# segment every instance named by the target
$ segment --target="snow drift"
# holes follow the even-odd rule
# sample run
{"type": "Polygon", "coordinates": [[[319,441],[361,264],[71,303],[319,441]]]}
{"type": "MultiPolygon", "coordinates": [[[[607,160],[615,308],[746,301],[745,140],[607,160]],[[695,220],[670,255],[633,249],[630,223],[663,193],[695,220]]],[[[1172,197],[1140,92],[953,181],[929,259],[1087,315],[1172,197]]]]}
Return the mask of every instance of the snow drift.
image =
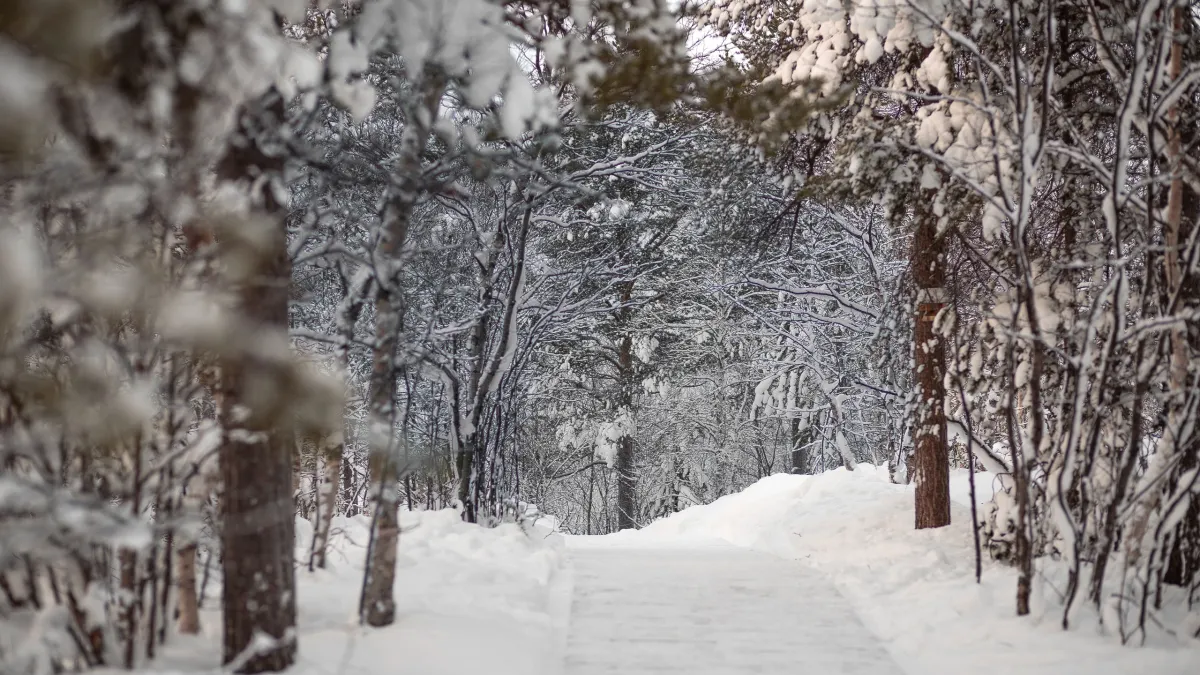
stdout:
{"type": "MultiPolygon", "coordinates": [[[[548,648],[561,617],[555,616],[555,585],[564,563],[561,537],[544,528],[505,524],[491,529],[463,522],[457,511],[400,512],[401,531],[396,580],[397,622],[384,630],[359,629],[355,621],[370,522],[368,517],[336,518],[331,529],[330,569],[299,573],[300,665],[314,673],[348,672],[371,673],[407,672],[434,675],[476,672],[529,675],[553,671],[548,648]]],[[[306,559],[311,533],[309,522],[298,519],[297,559],[306,559]]]]}
{"type": "MultiPolygon", "coordinates": [[[[1061,631],[1061,570],[1053,563],[1040,561],[1031,617],[1017,618],[1014,611],[1015,571],[984,559],[982,584],[976,585],[967,472],[956,472],[952,478],[953,524],[945,529],[915,531],[912,487],[889,483],[886,469],[862,463],[853,471],[840,469],[815,476],[774,475],[708,505],[692,507],[638,530],[603,537],[604,545],[637,547],[690,546],[714,539],[800,561],[824,571],[856,606],[868,627],[881,638],[898,663],[914,675],[981,673],[1065,674],[1200,673],[1200,642],[1163,631],[1151,636],[1146,648],[1123,646],[1114,632],[1083,612],[1073,618],[1071,631],[1061,631]]],[[[993,478],[987,474],[976,474],[980,502],[990,498],[993,478]]],[[[1163,623],[1189,625],[1184,617],[1164,617],[1163,623]]]]}
{"type": "MultiPolygon", "coordinates": [[[[466,672],[486,672],[498,675],[539,675],[557,672],[559,655],[554,651],[566,618],[566,596],[570,591],[562,538],[544,526],[510,524],[487,528],[463,522],[455,510],[400,512],[401,532],[395,589],[397,616],[394,625],[379,629],[358,626],[357,611],[370,524],[368,516],[333,518],[327,569],[308,572],[306,565],[312,533],[310,521],[296,519],[296,536],[299,656],[291,675],[414,673],[422,675],[459,675],[466,672]]],[[[197,637],[177,636],[167,643],[167,652],[145,672],[166,674],[224,673],[219,667],[221,630],[219,599],[210,593],[202,613],[203,635],[197,637]]]]}

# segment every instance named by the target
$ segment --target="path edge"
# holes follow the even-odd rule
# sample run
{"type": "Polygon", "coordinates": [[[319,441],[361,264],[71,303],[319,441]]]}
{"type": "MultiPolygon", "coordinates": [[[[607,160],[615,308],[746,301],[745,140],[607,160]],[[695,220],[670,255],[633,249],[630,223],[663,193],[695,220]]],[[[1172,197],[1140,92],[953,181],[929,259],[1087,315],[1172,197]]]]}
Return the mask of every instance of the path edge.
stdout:
{"type": "Polygon", "coordinates": [[[569,638],[571,611],[574,599],[575,581],[574,561],[565,545],[562,550],[562,564],[552,577],[548,593],[547,611],[551,624],[551,640],[543,675],[560,675],[564,672],[569,638]]]}

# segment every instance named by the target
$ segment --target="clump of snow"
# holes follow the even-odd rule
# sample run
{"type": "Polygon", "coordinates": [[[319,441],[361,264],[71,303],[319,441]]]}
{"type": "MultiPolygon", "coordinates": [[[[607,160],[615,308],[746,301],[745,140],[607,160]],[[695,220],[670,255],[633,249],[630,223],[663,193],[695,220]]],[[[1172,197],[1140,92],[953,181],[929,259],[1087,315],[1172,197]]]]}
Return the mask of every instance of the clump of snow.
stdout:
{"type": "MultiPolygon", "coordinates": [[[[641,529],[603,537],[607,544],[636,547],[687,546],[718,540],[800,561],[826,573],[857,608],[863,619],[906,671],[926,675],[1015,672],[1032,675],[1070,673],[1107,674],[1200,672],[1200,642],[1159,633],[1152,636],[1146,647],[1122,646],[1114,628],[1103,627],[1083,610],[1074,615],[1071,631],[1062,632],[1060,591],[1065,587],[1065,568],[1046,560],[1039,561],[1031,617],[1017,618],[1014,611],[1015,570],[984,558],[983,584],[975,584],[969,492],[965,470],[952,475],[953,523],[950,527],[918,531],[913,528],[913,487],[890,483],[886,468],[861,463],[852,472],[842,468],[815,476],[777,475],[762,479],[745,490],[707,505],[693,506],[641,529]]],[[[996,477],[985,473],[976,474],[979,501],[990,499],[996,477]]]]}
{"type": "Polygon", "coordinates": [[[639,336],[634,343],[634,353],[637,359],[643,363],[650,363],[654,353],[660,344],[657,338],[639,336]]]}
{"type": "Polygon", "coordinates": [[[44,280],[42,254],[37,245],[34,235],[25,228],[4,228],[0,233],[0,326],[5,322],[19,322],[25,320],[34,307],[34,299],[40,294],[44,280]]]}
{"type": "Polygon", "coordinates": [[[628,409],[623,407],[618,412],[614,420],[598,423],[594,445],[594,456],[597,460],[604,461],[609,468],[613,468],[616,462],[621,438],[631,437],[636,434],[636,422],[628,409]]]}
{"type": "Polygon", "coordinates": [[[230,320],[229,313],[214,295],[195,290],[182,290],[164,297],[161,303],[158,318],[160,332],[165,338],[205,346],[222,344],[229,334],[228,329],[230,320]]]}

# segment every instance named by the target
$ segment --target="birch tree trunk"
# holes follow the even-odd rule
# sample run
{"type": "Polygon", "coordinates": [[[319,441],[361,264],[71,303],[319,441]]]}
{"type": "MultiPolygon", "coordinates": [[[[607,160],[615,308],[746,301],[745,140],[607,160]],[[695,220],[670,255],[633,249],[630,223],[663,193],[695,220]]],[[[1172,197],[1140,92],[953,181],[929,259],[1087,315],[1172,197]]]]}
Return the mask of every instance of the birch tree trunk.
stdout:
{"type": "Polygon", "coordinates": [[[319,484],[317,490],[317,510],[309,568],[326,568],[327,550],[333,515],[336,511],[340,475],[342,468],[342,459],[343,445],[342,436],[339,432],[335,436],[322,439],[320,448],[321,458],[319,484]]]}
{"type": "MultiPolygon", "coordinates": [[[[369,625],[378,627],[394,623],[395,605],[393,591],[399,531],[398,516],[398,467],[393,436],[395,409],[396,346],[401,323],[390,280],[379,284],[375,301],[376,317],[375,351],[370,382],[369,456],[368,461],[372,514],[372,533],[362,597],[360,601],[360,620],[369,625]]],[[[412,208],[416,200],[415,177],[420,169],[420,153],[404,157],[408,178],[402,179],[401,186],[385,208],[384,227],[379,247],[380,259],[384,265],[392,266],[407,237],[412,208]]]]}
{"type": "MultiPolygon", "coordinates": [[[[336,511],[339,488],[349,488],[349,474],[344,472],[345,443],[347,436],[344,422],[341,432],[322,440],[321,453],[324,464],[321,471],[320,484],[318,488],[318,513],[309,565],[310,571],[315,568],[325,569],[327,562],[327,551],[332,519],[336,511]]],[[[357,322],[372,278],[365,272],[359,274],[352,286],[346,283],[345,273],[342,274],[343,303],[338,316],[339,338],[336,351],[336,363],[343,378],[349,372],[351,347],[357,322]]],[[[343,380],[343,391],[347,387],[343,380]]]]}
{"type": "Polygon", "coordinates": [[[396,348],[401,319],[395,295],[398,259],[407,239],[413,213],[421,188],[422,156],[429,140],[429,123],[437,118],[437,108],[448,85],[440,75],[433,75],[422,82],[423,95],[419,103],[421,109],[409,117],[409,124],[401,137],[397,173],[383,208],[380,238],[376,258],[378,281],[376,299],[376,339],[370,387],[370,454],[369,462],[373,511],[372,540],[360,604],[360,620],[372,626],[390,625],[394,621],[395,605],[393,593],[398,535],[398,466],[392,434],[395,412],[396,348]]]}

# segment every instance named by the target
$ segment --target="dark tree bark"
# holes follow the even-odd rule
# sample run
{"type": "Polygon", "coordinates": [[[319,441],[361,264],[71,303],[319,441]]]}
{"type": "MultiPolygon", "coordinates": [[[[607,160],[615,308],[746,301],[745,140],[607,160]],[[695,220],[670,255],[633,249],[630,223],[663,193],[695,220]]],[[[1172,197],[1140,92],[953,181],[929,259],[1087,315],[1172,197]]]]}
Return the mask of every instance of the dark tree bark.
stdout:
{"type": "MultiPolygon", "coordinates": [[[[276,377],[269,366],[248,360],[229,364],[226,370],[228,406],[249,404],[250,414],[241,428],[227,434],[219,454],[223,482],[222,509],[224,660],[225,664],[239,658],[260,632],[278,641],[246,658],[238,673],[280,672],[294,663],[295,589],[293,565],[294,530],[292,476],[293,437],[281,419],[255,410],[258,404],[243,394],[261,387],[260,379],[276,377]]],[[[259,278],[248,283],[243,295],[243,308],[267,330],[286,331],[290,263],[280,235],[276,254],[259,278]]],[[[223,419],[234,420],[234,410],[226,408],[223,419]]]]}
{"type": "Polygon", "coordinates": [[[527,201],[520,228],[511,233],[506,227],[499,227],[488,245],[480,240],[482,257],[477,255],[480,317],[472,331],[467,354],[471,368],[467,386],[466,402],[458,404],[465,411],[466,429],[459,425],[458,497],[464,508],[463,517],[468,522],[478,522],[481,508],[493,512],[498,503],[495,488],[498,449],[503,430],[503,418],[493,417],[491,442],[484,430],[488,425],[487,413],[489,408],[487,397],[493,390],[502,391],[506,355],[516,346],[512,343],[517,317],[519,293],[524,276],[525,253],[533,210],[527,201]],[[497,263],[506,247],[513,252],[512,275],[503,296],[499,296],[495,281],[497,263]],[[503,312],[493,322],[489,310],[500,299],[503,312]],[[487,348],[493,325],[497,335],[495,349],[489,356],[487,348]]]}
{"type": "MultiPolygon", "coordinates": [[[[357,487],[354,474],[352,458],[345,459],[341,466],[342,473],[341,480],[341,496],[345,515],[349,517],[359,515],[359,511],[356,503],[357,487]]],[[[346,434],[343,439],[349,440],[350,436],[346,434]]],[[[344,444],[343,449],[343,454],[347,450],[344,444]]]]}
{"type": "Polygon", "coordinates": [[[942,527],[950,524],[949,465],[944,400],[945,351],[942,337],[934,329],[934,319],[945,306],[945,241],[937,232],[937,218],[932,212],[932,196],[922,190],[922,204],[916,208],[916,231],[913,242],[913,276],[917,291],[917,300],[914,330],[914,378],[919,394],[914,426],[915,524],[917,529],[942,527]]]}
{"type": "MultiPolygon", "coordinates": [[[[617,529],[633,529],[637,527],[636,514],[636,494],[637,479],[634,463],[634,438],[626,432],[619,438],[615,466],[617,474],[617,529]]],[[[626,414],[632,417],[634,378],[632,352],[632,337],[627,331],[620,339],[618,347],[618,414],[626,414]]],[[[633,282],[627,282],[621,289],[621,300],[623,305],[628,305],[632,297],[633,282]]],[[[627,321],[631,310],[626,307],[621,310],[623,320],[627,321]]]]}
{"type": "Polygon", "coordinates": [[[178,576],[176,580],[177,593],[178,621],[178,631],[182,634],[200,634],[199,607],[196,579],[196,565],[197,547],[194,542],[189,542],[179,548],[176,554],[178,561],[178,576]]]}
{"type": "MultiPolygon", "coordinates": [[[[281,672],[295,663],[295,630],[294,527],[292,473],[294,438],[284,401],[263,392],[279,393],[280,363],[250,352],[230,357],[222,366],[224,394],[222,417],[228,427],[218,456],[224,488],[221,500],[223,569],[223,663],[237,663],[237,673],[281,672]],[[275,640],[270,646],[252,646],[260,633],[275,640]]],[[[255,204],[278,223],[268,248],[262,250],[258,266],[239,283],[239,301],[245,321],[260,332],[286,339],[291,268],[283,225],[284,208],[268,188],[253,197],[255,204]]],[[[227,181],[252,185],[262,176],[279,177],[284,161],[262,151],[256,129],[280,127],[283,114],[282,100],[271,92],[264,110],[242,112],[241,128],[218,168],[218,176],[227,181]]]]}
{"type": "MultiPolygon", "coordinates": [[[[1186,248],[1186,242],[1192,241],[1193,229],[1200,220],[1200,195],[1177,175],[1170,184],[1165,238],[1169,247],[1166,257],[1168,283],[1174,282],[1169,289],[1180,295],[1176,312],[1200,310],[1200,278],[1186,248]]],[[[1200,497],[1193,493],[1183,519],[1174,530],[1166,557],[1162,581],[1167,584],[1189,587],[1200,577],[1200,497]]],[[[1200,327],[1193,321],[1190,326],[1171,334],[1172,385],[1180,389],[1185,388],[1189,375],[1189,357],[1200,352],[1200,327]]],[[[1196,124],[1182,124],[1178,122],[1178,108],[1171,110],[1172,126],[1168,151],[1170,165],[1179,171],[1184,170],[1179,161],[1183,147],[1194,147],[1198,130],[1196,124]]],[[[1200,435],[1192,433],[1179,450],[1182,456],[1173,477],[1176,482],[1200,464],[1200,435]]],[[[1194,41],[1197,32],[1194,22],[1189,27],[1183,20],[1183,9],[1177,7],[1174,11],[1174,28],[1194,41]]],[[[1173,79],[1179,77],[1182,66],[1182,42],[1176,41],[1172,47],[1170,67],[1173,79]]]]}
{"type": "Polygon", "coordinates": [[[791,474],[806,474],[810,472],[808,452],[807,446],[812,440],[812,426],[801,427],[802,421],[799,417],[792,417],[789,422],[789,440],[791,448],[791,474]]]}
{"type": "Polygon", "coordinates": [[[479,287],[478,305],[481,316],[473,327],[469,339],[467,356],[470,366],[465,409],[469,427],[461,433],[458,454],[456,459],[458,475],[457,498],[463,506],[463,517],[466,522],[478,522],[480,478],[480,459],[479,428],[482,421],[482,408],[481,383],[484,376],[485,359],[490,323],[490,314],[488,310],[493,300],[493,275],[502,240],[499,230],[493,239],[492,250],[478,260],[477,276],[479,287]]]}

